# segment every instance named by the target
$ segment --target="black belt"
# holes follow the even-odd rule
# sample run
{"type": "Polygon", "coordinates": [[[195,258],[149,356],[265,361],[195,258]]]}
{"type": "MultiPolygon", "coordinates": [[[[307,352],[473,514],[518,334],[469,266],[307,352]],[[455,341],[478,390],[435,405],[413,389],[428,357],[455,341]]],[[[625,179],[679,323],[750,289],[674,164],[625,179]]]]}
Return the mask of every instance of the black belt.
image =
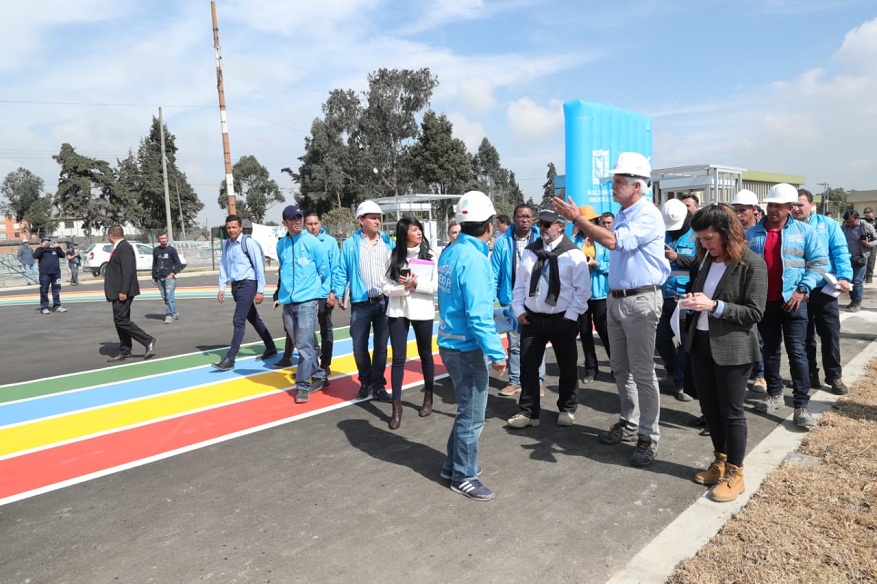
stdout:
{"type": "Polygon", "coordinates": [[[380,295],[376,296],[370,296],[367,301],[355,302],[352,303],[352,306],[368,305],[380,302],[385,299],[385,295],[380,295]]]}
{"type": "Polygon", "coordinates": [[[614,298],[623,298],[633,296],[640,294],[657,291],[660,287],[656,285],[651,285],[649,286],[643,286],[641,287],[623,290],[610,290],[610,295],[614,298]]]}

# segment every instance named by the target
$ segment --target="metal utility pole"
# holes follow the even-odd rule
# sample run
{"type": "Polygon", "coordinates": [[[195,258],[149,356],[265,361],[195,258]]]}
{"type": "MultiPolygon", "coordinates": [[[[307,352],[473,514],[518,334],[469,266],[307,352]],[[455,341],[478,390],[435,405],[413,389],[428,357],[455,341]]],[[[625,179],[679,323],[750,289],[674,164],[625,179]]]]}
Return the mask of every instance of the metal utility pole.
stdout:
{"type": "Polygon", "coordinates": [[[169,192],[165,146],[164,128],[162,112],[162,108],[159,106],[159,122],[161,158],[163,177],[163,183],[165,199],[166,223],[169,240],[173,241],[171,211],[171,206],[169,192]]]}
{"type": "Polygon", "coordinates": [[[823,183],[816,183],[820,186],[824,186],[824,191],[822,201],[823,211],[823,215],[827,214],[830,210],[829,207],[829,203],[830,185],[827,181],[823,183]]]}
{"type": "Polygon", "coordinates": [[[178,205],[180,216],[181,228],[183,240],[187,240],[187,236],[185,228],[185,224],[183,216],[183,210],[182,208],[180,194],[178,180],[179,179],[175,178],[175,184],[177,197],[178,201],[178,205]]]}
{"type": "Polygon", "coordinates": [[[233,179],[232,167],[227,124],[227,119],[222,72],[222,61],[218,27],[216,12],[215,1],[211,1],[211,8],[213,28],[218,93],[222,134],[223,148],[226,176],[226,186],[228,201],[228,210],[229,214],[236,214],[236,204],[233,179]]]}

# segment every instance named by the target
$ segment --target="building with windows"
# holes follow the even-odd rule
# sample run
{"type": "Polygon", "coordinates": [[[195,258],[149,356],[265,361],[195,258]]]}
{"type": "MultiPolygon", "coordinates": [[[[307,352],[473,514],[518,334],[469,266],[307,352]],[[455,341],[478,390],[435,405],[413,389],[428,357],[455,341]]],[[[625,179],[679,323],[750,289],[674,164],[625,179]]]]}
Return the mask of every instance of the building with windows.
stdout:
{"type": "Polygon", "coordinates": [[[661,204],[671,198],[679,198],[681,195],[691,193],[697,196],[701,204],[724,202],[730,202],[739,190],[748,189],[756,194],[762,201],[770,188],[778,183],[788,183],[799,189],[806,181],[804,176],[765,172],[735,167],[710,164],[656,169],[652,170],[652,188],[655,202],[661,204]]]}
{"type": "Polygon", "coordinates": [[[0,227],[0,241],[19,241],[23,239],[29,239],[30,235],[29,227],[27,221],[16,222],[15,219],[7,215],[3,217],[3,223],[0,227]]]}

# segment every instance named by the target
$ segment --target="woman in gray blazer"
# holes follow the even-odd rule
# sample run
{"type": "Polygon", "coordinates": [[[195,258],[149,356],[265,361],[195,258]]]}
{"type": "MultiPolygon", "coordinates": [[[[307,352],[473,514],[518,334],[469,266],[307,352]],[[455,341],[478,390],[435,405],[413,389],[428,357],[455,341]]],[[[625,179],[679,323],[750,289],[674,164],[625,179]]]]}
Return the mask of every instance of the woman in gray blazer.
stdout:
{"type": "Polygon", "coordinates": [[[766,265],[761,257],[749,250],[741,225],[733,210],[727,204],[713,204],[699,210],[692,219],[691,226],[696,234],[699,265],[692,289],[680,303],[680,308],[695,311],[690,319],[686,347],[691,357],[693,375],[701,406],[714,447],[715,459],[708,469],[695,475],[695,482],[706,485],[714,485],[709,495],[714,501],[725,502],[733,500],[744,490],[743,475],[743,461],[746,449],[747,425],[743,403],[752,363],[761,359],[756,326],[764,312],[767,290],[766,265]]]}

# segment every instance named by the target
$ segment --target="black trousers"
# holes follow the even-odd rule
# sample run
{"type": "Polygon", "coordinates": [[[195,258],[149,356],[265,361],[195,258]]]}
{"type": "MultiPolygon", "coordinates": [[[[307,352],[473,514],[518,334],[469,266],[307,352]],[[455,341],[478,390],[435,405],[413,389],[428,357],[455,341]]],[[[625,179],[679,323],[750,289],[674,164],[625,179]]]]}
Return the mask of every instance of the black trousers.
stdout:
{"type": "Polygon", "coordinates": [[[124,302],[117,299],[112,301],[113,316],[113,320],[120,342],[120,353],[130,353],[132,349],[132,339],[146,346],[154,339],[146,333],[137,325],[130,320],[131,305],[133,301],[134,297],[129,297],[124,302]]]}
{"type": "Polygon", "coordinates": [[[578,330],[578,322],[564,318],[563,313],[554,315],[535,313],[526,311],[530,324],[521,326],[519,330],[521,341],[521,360],[520,375],[522,388],[519,404],[522,413],[532,419],[538,419],[540,415],[540,392],[539,370],[548,342],[552,343],[559,370],[559,397],[557,403],[558,411],[575,412],[577,407],[577,367],[578,351],[576,341],[578,330]]]}
{"type": "Polygon", "coordinates": [[[752,363],[724,366],[716,364],[711,356],[709,334],[705,331],[698,330],[692,343],[691,366],[702,412],[710,432],[714,450],[726,454],[729,463],[735,466],[742,466],[745,455],[748,429],[743,405],[745,393],[752,363]]]}
{"type": "Polygon", "coordinates": [[[593,335],[593,330],[596,330],[606,352],[607,356],[611,356],[607,324],[607,299],[602,299],[588,301],[588,310],[578,318],[579,334],[584,355],[585,374],[596,377],[599,372],[599,367],[593,335]]]}
{"type": "Polygon", "coordinates": [[[806,351],[810,373],[818,375],[819,369],[817,357],[817,333],[821,341],[821,354],[825,375],[826,382],[830,384],[834,381],[842,378],[842,370],[840,350],[840,326],[838,300],[817,288],[812,291],[809,298],[807,334],[806,339],[806,351]]]}
{"type": "Polygon", "coordinates": [[[402,317],[388,317],[388,326],[392,352],[391,382],[392,388],[392,400],[401,400],[401,395],[405,364],[407,360],[407,350],[409,326],[414,329],[416,344],[424,379],[425,391],[432,392],[434,387],[435,368],[432,348],[433,330],[434,320],[412,320],[402,317]]]}

